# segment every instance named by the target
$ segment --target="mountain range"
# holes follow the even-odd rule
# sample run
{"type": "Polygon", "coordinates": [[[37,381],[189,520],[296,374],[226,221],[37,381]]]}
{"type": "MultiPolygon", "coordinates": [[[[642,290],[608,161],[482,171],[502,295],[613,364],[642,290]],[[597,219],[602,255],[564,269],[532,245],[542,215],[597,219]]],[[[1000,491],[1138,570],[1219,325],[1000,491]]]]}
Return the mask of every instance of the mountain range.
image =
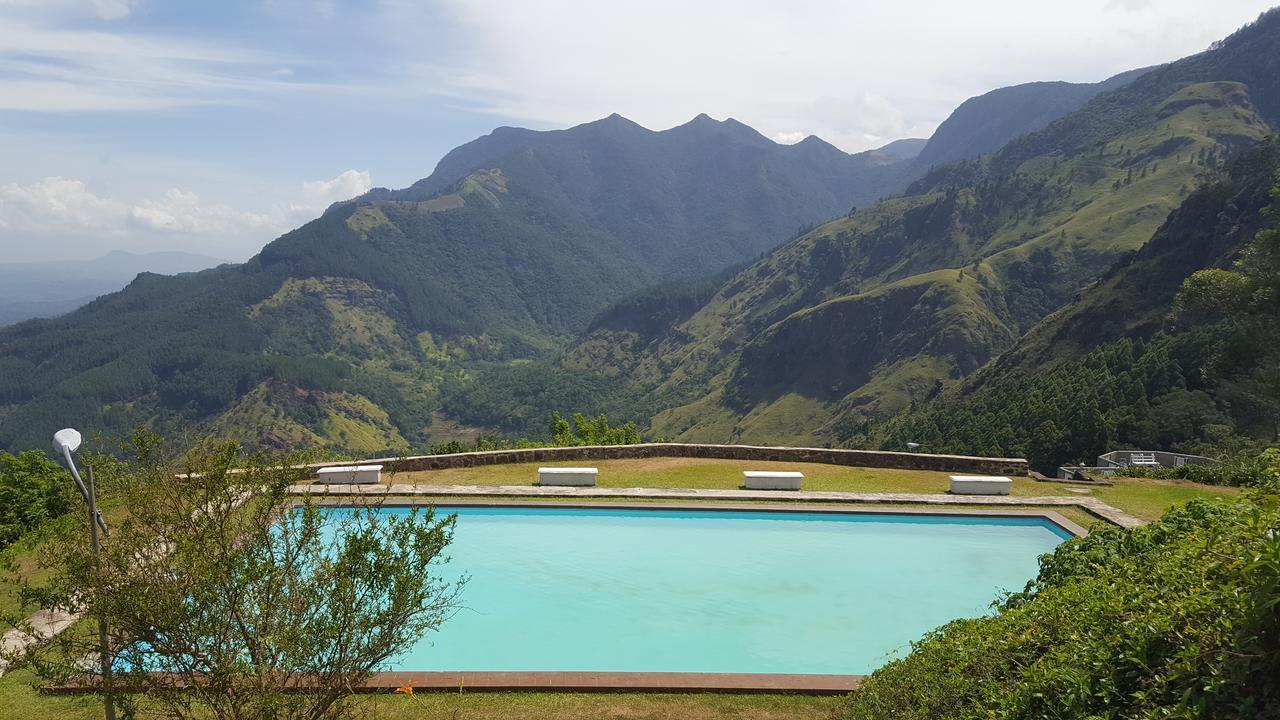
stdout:
{"type": "MultiPolygon", "coordinates": [[[[556,132],[501,128],[447,154],[428,177],[403,190],[375,189],[280,237],[247,263],[174,276],[141,273],[128,286],[59,318],[28,321],[0,330],[0,447],[40,446],[55,426],[118,433],[143,423],[167,433],[193,427],[276,448],[319,445],[354,453],[405,452],[466,432],[533,433],[552,410],[601,412],[639,421],[654,435],[681,439],[846,444],[900,442],[886,422],[907,422],[1012,360],[1047,353],[1034,343],[1071,303],[1086,302],[1187,203],[1280,125],[1280,14],[1273,12],[1197,56],[1093,84],[1038,83],[999,90],[963,103],[927,142],[905,141],[851,155],[815,137],[781,146],[738,121],[699,116],[682,126],[654,132],[617,115],[556,132]]],[[[1224,263],[1230,249],[1189,263],[1224,263]]]]}

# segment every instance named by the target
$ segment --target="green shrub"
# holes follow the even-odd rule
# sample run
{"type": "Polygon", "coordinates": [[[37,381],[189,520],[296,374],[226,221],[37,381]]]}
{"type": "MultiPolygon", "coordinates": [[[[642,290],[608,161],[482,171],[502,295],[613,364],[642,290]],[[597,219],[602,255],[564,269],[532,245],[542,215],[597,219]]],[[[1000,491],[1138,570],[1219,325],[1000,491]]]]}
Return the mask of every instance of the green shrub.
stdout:
{"type": "Polygon", "coordinates": [[[1177,467],[1143,468],[1134,467],[1124,470],[1127,476],[1161,479],[1176,479],[1187,480],[1203,484],[1238,487],[1254,485],[1263,475],[1266,468],[1264,457],[1238,456],[1229,458],[1216,465],[1209,466],[1189,464],[1177,467]]]}
{"type": "Polygon", "coordinates": [[[610,426],[607,416],[601,415],[590,421],[580,413],[574,413],[572,422],[563,418],[556,412],[552,412],[550,424],[550,439],[545,442],[526,439],[512,440],[483,436],[476,439],[471,446],[457,440],[431,446],[430,450],[431,455],[526,448],[533,448],[637,444],[643,441],[637,426],[630,422],[618,427],[610,426]]]}
{"type": "Polygon", "coordinates": [[[848,700],[844,716],[851,720],[978,718],[1280,718],[1280,517],[1277,496],[1256,493],[1247,498],[1196,501],[1170,511],[1162,520],[1134,530],[1109,529],[1066,543],[1042,559],[1040,574],[1024,591],[1004,598],[993,616],[955,621],[924,636],[909,655],[880,668],[848,700]]]}
{"type": "Polygon", "coordinates": [[[15,455],[0,452],[0,549],[9,546],[25,533],[69,511],[73,500],[72,481],[68,473],[39,451],[28,451],[15,455]]]}
{"type": "Polygon", "coordinates": [[[641,442],[640,434],[634,423],[628,423],[620,427],[611,427],[605,415],[599,415],[595,420],[588,420],[580,413],[574,413],[572,424],[553,411],[551,422],[551,445],[557,447],[572,446],[637,444],[641,442]]]}

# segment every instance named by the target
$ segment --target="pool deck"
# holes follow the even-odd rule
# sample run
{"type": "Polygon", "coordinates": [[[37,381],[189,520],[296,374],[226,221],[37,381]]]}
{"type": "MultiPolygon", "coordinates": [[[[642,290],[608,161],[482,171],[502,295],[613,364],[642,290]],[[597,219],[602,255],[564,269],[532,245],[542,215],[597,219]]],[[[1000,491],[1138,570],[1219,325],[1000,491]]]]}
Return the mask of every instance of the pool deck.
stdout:
{"type": "Polygon", "coordinates": [[[1093,497],[1083,496],[998,496],[902,493],[866,493],[823,491],[785,491],[726,489],[621,488],[590,487],[441,485],[392,484],[354,485],[294,485],[289,488],[291,494],[299,496],[394,497],[426,497],[581,498],[617,498],[675,500],[706,500],[726,502],[756,501],[822,503],[903,504],[941,507],[960,505],[990,506],[994,508],[1044,507],[1077,507],[1088,513],[1120,527],[1131,528],[1143,525],[1144,521],[1093,497]]]}

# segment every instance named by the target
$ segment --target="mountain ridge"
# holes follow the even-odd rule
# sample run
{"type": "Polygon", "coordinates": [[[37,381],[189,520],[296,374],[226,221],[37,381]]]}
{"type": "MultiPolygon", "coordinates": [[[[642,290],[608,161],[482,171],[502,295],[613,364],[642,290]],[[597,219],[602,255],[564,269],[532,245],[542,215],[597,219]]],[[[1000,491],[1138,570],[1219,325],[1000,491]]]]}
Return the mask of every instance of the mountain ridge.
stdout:
{"type": "MultiPolygon", "coordinates": [[[[656,392],[632,392],[631,405],[657,417],[655,429],[679,427],[668,400],[698,401],[697,384],[719,375],[720,394],[703,416],[722,419],[722,400],[744,409],[761,389],[781,389],[769,406],[789,403],[819,426],[830,412],[787,390],[786,368],[762,361],[800,324],[760,333],[799,309],[795,322],[830,322],[836,307],[874,307],[878,317],[931,304],[941,319],[947,306],[980,306],[974,332],[997,329],[962,370],[1003,346],[1026,323],[984,284],[1018,278],[982,264],[972,272],[948,266],[986,257],[1003,239],[980,238],[993,221],[1010,226],[1023,201],[1060,203],[1074,179],[1049,171],[966,194],[937,187],[852,213],[850,208],[907,186],[913,163],[885,152],[845,153],[818,138],[782,146],[737,121],[702,116],[665,131],[650,131],[619,115],[559,131],[499,128],[446,154],[431,175],[402,190],[375,189],[283,235],[245,263],[178,277],[139,275],[128,287],[56,320],[31,321],[0,331],[0,446],[23,448],[72,418],[90,429],[121,433],[142,422],[162,431],[194,425],[262,445],[320,444],[354,453],[402,452],[427,445],[443,408],[461,422],[513,430],[511,418],[545,414],[528,393],[490,372],[520,371],[529,383],[543,370],[576,387],[572,411],[620,389],[549,361],[565,341],[588,328],[601,333],[644,322],[650,335],[678,345],[686,338],[720,338],[664,358],[639,357],[649,337],[620,341],[601,351],[625,364],[656,392]],[[789,275],[765,284],[778,294],[754,321],[725,333],[709,315],[688,311],[708,295],[704,279],[763,256],[767,262],[799,263],[805,281],[788,290],[789,275]],[[947,248],[917,243],[907,257],[897,236],[955,222],[961,232],[947,248]],[[467,391],[512,388],[492,417],[471,419],[467,391]],[[738,352],[759,336],[745,355],[763,360],[736,373],[713,356],[738,352]],[[855,264],[842,254],[855,237],[874,251],[855,264]],[[592,326],[611,301],[622,302],[608,323],[592,326]],[[628,306],[629,292],[660,288],[628,306]],[[835,216],[819,233],[808,229],[835,216]]],[[[952,368],[932,355],[870,378],[889,397],[905,384],[927,384],[952,368]]],[[[788,426],[786,414],[768,411],[753,432],[788,426]]],[[[724,286],[747,289],[748,268],[724,286]]],[[[936,346],[930,330],[909,341],[936,346]]],[[[851,389],[839,381],[825,390],[831,395],[851,389]]],[[[993,161],[965,160],[976,173],[993,161]]],[[[1233,99],[1225,112],[1248,110],[1233,99]]]]}
{"type": "MultiPolygon", "coordinates": [[[[615,363],[643,392],[668,398],[651,425],[654,433],[687,440],[830,442],[849,436],[848,428],[908,409],[985,364],[1123,256],[1143,245],[1198,182],[1202,171],[1263,137],[1279,118],[1259,115],[1280,93],[1276,75],[1250,87],[1235,79],[1262,75],[1247,64],[1242,42],[1252,51],[1280,44],[1280,13],[1272,11],[1207,52],[1143,74],[1113,90],[1097,94],[1077,112],[1012,141],[1000,152],[936,169],[912,184],[904,195],[821,227],[779,248],[726,283],[703,307],[642,346],[622,328],[597,331],[572,348],[563,362],[570,370],[613,374],[607,363],[615,363]],[[877,344],[921,335],[916,345],[891,351],[877,344]],[[1122,109],[1123,128],[1111,118],[1117,103],[1127,97],[1136,107],[1122,109]],[[960,309],[963,314],[950,321],[944,308],[960,309]],[[868,319],[876,324],[865,332],[856,328],[868,319]],[[1058,150],[1069,141],[1077,152],[1058,150]]],[[[1263,53],[1259,66],[1276,62],[1273,54],[1263,53]]]]}

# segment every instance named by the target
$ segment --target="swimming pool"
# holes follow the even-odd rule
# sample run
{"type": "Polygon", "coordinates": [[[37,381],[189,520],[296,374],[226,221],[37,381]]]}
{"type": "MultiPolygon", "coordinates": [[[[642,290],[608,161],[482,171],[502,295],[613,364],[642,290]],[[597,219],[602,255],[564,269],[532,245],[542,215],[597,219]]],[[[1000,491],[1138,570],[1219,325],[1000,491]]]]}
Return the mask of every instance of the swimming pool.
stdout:
{"type": "MultiPolygon", "coordinates": [[[[798,512],[537,507],[438,507],[437,512],[459,514],[445,576],[468,575],[462,611],[420,641],[390,669],[409,671],[573,671],[866,674],[909,649],[909,642],[953,618],[982,615],[1000,590],[1018,590],[1037,572],[1037,558],[1072,535],[1045,518],[798,512]]],[[[379,512],[408,512],[407,508],[386,507],[379,512]]]]}

